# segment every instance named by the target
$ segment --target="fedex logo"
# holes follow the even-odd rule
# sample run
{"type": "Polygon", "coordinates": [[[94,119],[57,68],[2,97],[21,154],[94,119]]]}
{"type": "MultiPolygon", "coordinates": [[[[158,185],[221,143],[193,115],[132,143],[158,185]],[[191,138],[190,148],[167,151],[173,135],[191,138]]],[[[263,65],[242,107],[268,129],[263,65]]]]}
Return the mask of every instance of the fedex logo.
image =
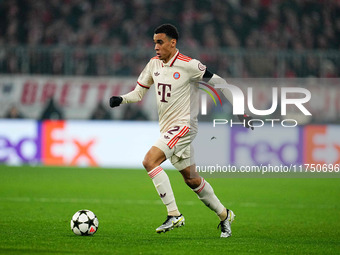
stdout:
{"type": "Polygon", "coordinates": [[[17,140],[12,140],[5,136],[0,136],[0,162],[8,162],[14,164],[22,162],[25,163],[34,163],[32,162],[38,163],[40,162],[41,150],[39,139],[37,136],[30,136],[22,137],[17,140]]]}
{"type": "Polygon", "coordinates": [[[269,127],[265,127],[261,130],[257,130],[256,135],[253,135],[249,130],[242,127],[239,127],[231,129],[230,142],[230,163],[234,165],[266,165],[270,164],[275,165],[288,165],[293,164],[295,165],[302,164],[303,154],[303,143],[302,136],[303,128],[291,129],[278,128],[272,129],[269,127]]]}
{"type": "Polygon", "coordinates": [[[304,163],[309,164],[340,164],[340,145],[339,126],[306,126],[304,134],[305,145],[304,156],[304,163]]]}
{"type": "Polygon", "coordinates": [[[23,124],[15,121],[7,121],[0,124],[0,162],[15,165],[26,163],[41,163],[45,165],[83,165],[98,166],[92,151],[97,141],[90,135],[86,134],[86,136],[81,137],[79,129],[67,128],[67,122],[63,121],[29,122],[24,123],[25,128],[22,128],[23,124]]]}
{"type": "Polygon", "coordinates": [[[95,139],[86,137],[85,139],[75,138],[77,134],[67,134],[66,125],[66,121],[45,121],[42,128],[43,138],[43,142],[44,146],[42,152],[42,160],[45,165],[80,165],[84,164],[92,166],[99,166],[91,153],[91,149],[96,143],[95,139]]]}
{"type": "Polygon", "coordinates": [[[269,165],[267,164],[278,165],[280,164],[285,165],[318,164],[340,164],[340,130],[339,126],[331,125],[325,126],[312,126],[299,127],[296,129],[290,129],[276,128],[272,130],[267,127],[256,131],[256,135],[252,135],[250,131],[241,127],[231,129],[230,144],[230,163],[234,165],[269,165]]]}
{"type": "Polygon", "coordinates": [[[41,141],[38,132],[39,125],[34,121],[25,121],[24,129],[22,123],[23,122],[12,120],[14,121],[4,121],[0,120],[0,163],[7,163],[13,165],[17,165],[23,163],[40,163],[41,155],[41,141]]]}

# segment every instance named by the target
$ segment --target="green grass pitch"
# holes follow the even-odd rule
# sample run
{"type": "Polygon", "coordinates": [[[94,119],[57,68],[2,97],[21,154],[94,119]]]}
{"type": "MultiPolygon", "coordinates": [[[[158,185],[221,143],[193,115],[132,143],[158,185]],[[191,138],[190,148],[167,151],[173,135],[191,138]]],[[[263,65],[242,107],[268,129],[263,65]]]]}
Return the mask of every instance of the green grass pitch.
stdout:
{"type": "Polygon", "coordinates": [[[173,187],[179,209],[186,218],[186,226],[163,234],[156,234],[155,229],[166,219],[166,211],[159,198],[151,181],[145,171],[137,170],[89,168],[15,167],[0,166],[0,253],[7,254],[228,254],[340,254],[340,179],[242,179],[212,178],[208,179],[221,201],[235,212],[237,218],[232,225],[233,237],[221,240],[217,228],[218,218],[198,200],[197,196],[185,185],[178,171],[167,171],[173,187]],[[80,209],[88,209],[93,211],[99,219],[99,230],[94,236],[86,237],[74,235],[70,229],[70,220],[73,214],[80,209]]]}

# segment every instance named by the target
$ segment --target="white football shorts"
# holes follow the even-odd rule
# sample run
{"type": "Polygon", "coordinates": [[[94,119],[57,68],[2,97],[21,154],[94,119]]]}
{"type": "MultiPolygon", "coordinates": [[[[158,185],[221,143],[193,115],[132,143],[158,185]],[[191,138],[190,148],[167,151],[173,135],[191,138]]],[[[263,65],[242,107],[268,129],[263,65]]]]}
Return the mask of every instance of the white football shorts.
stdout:
{"type": "Polygon", "coordinates": [[[194,164],[194,152],[191,143],[197,134],[192,134],[192,133],[189,127],[185,125],[176,125],[171,128],[167,131],[161,134],[160,138],[156,142],[154,145],[163,151],[167,159],[169,159],[173,166],[178,170],[182,170],[191,165],[194,164]]]}

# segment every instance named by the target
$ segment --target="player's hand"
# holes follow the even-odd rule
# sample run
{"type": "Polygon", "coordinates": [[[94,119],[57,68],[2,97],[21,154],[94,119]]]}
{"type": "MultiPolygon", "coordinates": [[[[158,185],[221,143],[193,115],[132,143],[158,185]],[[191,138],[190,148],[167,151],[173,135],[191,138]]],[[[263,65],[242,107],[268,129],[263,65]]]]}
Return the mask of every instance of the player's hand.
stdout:
{"type": "Polygon", "coordinates": [[[243,115],[237,115],[240,121],[243,122],[245,119],[245,127],[248,128],[252,128],[250,129],[254,130],[254,127],[250,127],[248,121],[249,123],[249,120],[253,119],[252,117],[245,114],[243,115]]]}
{"type": "Polygon", "coordinates": [[[118,96],[112,96],[110,99],[110,107],[113,108],[118,106],[122,103],[123,99],[122,97],[118,96]]]}

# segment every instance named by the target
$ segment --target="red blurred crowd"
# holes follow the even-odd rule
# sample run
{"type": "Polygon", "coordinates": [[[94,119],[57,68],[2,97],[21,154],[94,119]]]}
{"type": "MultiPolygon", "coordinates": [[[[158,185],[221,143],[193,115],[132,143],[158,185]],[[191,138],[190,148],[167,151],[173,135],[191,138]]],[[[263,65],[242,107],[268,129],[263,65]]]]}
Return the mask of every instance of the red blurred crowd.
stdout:
{"type": "MultiPolygon", "coordinates": [[[[296,52],[308,50],[329,50],[340,51],[340,1],[334,0],[211,0],[51,0],[9,0],[0,2],[0,46],[18,46],[22,45],[37,46],[65,46],[80,49],[90,47],[108,47],[115,49],[126,48],[136,50],[153,48],[152,36],[154,28],[163,23],[172,23],[178,27],[180,34],[179,47],[198,51],[205,50],[263,50],[267,51],[290,50],[296,52]]],[[[307,55],[299,59],[288,58],[283,63],[285,76],[296,76],[301,77],[312,76],[335,77],[340,72],[335,68],[340,60],[307,55]]],[[[201,52],[199,56],[194,56],[211,65],[213,70],[226,75],[251,76],[277,76],[277,68],[273,70],[273,63],[265,56],[262,67],[257,65],[259,59],[243,59],[241,72],[234,74],[235,64],[229,64],[231,60],[215,57],[201,52]]],[[[103,68],[109,63],[97,56],[80,70],[71,71],[73,74],[106,75],[114,74],[125,75],[136,75],[145,61],[144,56],[140,59],[126,58],[116,54],[113,61],[123,61],[118,68],[116,63],[112,69],[103,68]]],[[[80,50],[74,58],[85,58],[80,50]]],[[[55,71],[52,67],[51,73],[62,74],[63,70],[55,71]]],[[[58,62],[58,56],[52,60],[58,62]]],[[[36,72],[32,66],[30,72],[36,72]]],[[[12,72],[7,66],[8,72],[12,72]]]]}

